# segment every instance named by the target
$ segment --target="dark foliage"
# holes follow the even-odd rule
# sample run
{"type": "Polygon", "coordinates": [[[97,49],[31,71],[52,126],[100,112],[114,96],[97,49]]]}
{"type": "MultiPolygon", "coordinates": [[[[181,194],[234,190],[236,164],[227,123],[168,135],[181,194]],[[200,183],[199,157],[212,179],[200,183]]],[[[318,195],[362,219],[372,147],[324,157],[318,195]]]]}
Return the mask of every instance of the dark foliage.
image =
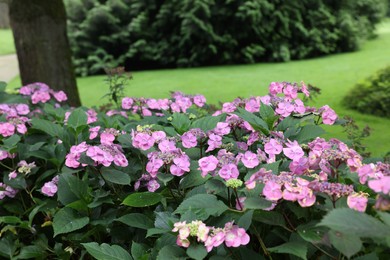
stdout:
{"type": "Polygon", "coordinates": [[[373,36],[374,27],[385,14],[385,0],[333,0],[329,1],[321,0],[315,1],[309,0],[293,1],[271,0],[176,0],[159,1],[153,0],[66,0],[69,19],[69,36],[73,47],[74,59],[78,74],[86,75],[100,73],[107,66],[114,67],[122,64],[129,70],[226,64],[249,63],[264,61],[285,61],[315,57],[332,53],[358,50],[361,41],[373,36]]]}
{"type": "Polygon", "coordinates": [[[390,66],[388,66],[367,79],[363,82],[356,85],[351,91],[344,99],[343,103],[348,107],[352,109],[358,110],[359,112],[381,116],[390,117],[390,66]]]}

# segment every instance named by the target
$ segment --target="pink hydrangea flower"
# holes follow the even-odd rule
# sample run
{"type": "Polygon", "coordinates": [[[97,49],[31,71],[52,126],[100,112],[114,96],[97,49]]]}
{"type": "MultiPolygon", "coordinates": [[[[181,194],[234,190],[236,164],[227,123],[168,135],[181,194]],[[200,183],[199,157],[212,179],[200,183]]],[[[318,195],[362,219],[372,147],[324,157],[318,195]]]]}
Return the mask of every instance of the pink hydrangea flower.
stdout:
{"type": "Polygon", "coordinates": [[[7,137],[13,135],[15,132],[15,127],[14,125],[7,122],[3,123],[0,123],[0,134],[4,136],[5,137],[7,137]]]}
{"type": "Polygon", "coordinates": [[[144,133],[137,133],[135,134],[134,134],[132,143],[134,147],[138,148],[142,150],[147,150],[151,148],[154,144],[155,142],[154,138],[148,134],[144,133]]]}
{"type": "Polygon", "coordinates": [[[322,110],[323,110],[322,115],[321,114],[323,123],[329,125],[333,125],[335,121],[336,121],[338,117],[334,110],[332,109],[327,105],[324,106],[319,109],[322,110]]]}
{"type": "Polygon", "coordinates": [[[215,127],[213,131],[215,132],[215,134],[219,135],[223,136],[221,135],[226,135],[230,133],[231,129],[229,126],[229,124],[224,122],[218,122],[216,127],[215,127]]]}
{"type": "Polygon", "coordinates": [[[44,91],[37,91],[32,94],[31,99],[33,104],[44,103],[45,103],[50,100],[50,96],[48,92],[44,91]]]}
{"type": "Polygon", "coordinates": [[[260,103],[254,98],[250,98],[245,104],[245,110],[247,110],[247,111],[252,113],[257,112],[259,112],[260,108],[260,103]]]}
{"type": "Polygon", "coordinates": [[[294,111],[295,107],[289,102],[280,102],[278,105],[278,106],[275,111],[275,112],[283,117],[287,117],[294,111]]]}
{"type": "Polygon", "coordinates": [[[48,182],[47,181],[41,189],[41,192],[45,195],[51,197],[52,197],[56,194],[58,189],[56,184],[52,181],[48,182]]]}
{"type": "Polygon", "coordinates": [[[282,198],[283,196],[281,188],[281,185],[273,181],[270,180],[266,182],[264,187],[263,190],[263,194],[267,199],[272,201],[276,201],[282,198]]]}
{"type": "Polygon", "coordinates": [[[122,99],[122,108],[125,109],[131,109],[133,105],[134,101],[132,98],[126,97],[122,99]]]}
{"type": "Polygon", "coordinates": [[[202,175],[203,177],[209,173],[209,172],[214,171],[217,167],[219,161],[218,160],[215,156],[211,155],[211,156],[204,157],[202,158],[198,161],[199,165],[199,169],[202,171],[202,175]]]}
{"type": "Polygon", "coordinates": [[[181,137],[183,147],[188,148],[196,147],[197,143],[197,139],[195,135],[194,134],[190,132],[185,132],[181,137]]]}
{"type": "Polygon", "coordinates": [[[272,95],[276,95],[277,94],[282,93],[283,89],[283,83],[277,82],[271,82],[269,86],[269,91],[272,95]]]}
{"type": "Polygon", "coordinates": [[[287,146],[287,148],[283,148],[283,152],[286,156],[287,157],[294,161],[297,161],[304,156],[304,152],[300,146],[297,141],[292,142],[290,141],[286,144],[287,146]]]}
{"type": "Polygon", "coordinates": [[[347,203],[348,207],[357,211],[361,212],[365,212],[367,206],[368,200],[367,195],[362,193],[352,193],[354,194],[350,194],[347,198],[347,203]]]}
{"type": "Polygon", "coordinates": [[[258,158],[257,154],[254,153],[250,151],[246,151],[241,158],[241,160],[245,166],[245,167],[250,168],[254,168],[259,165],[260,162],[258,158]]]}
{"type": "Polygon", "coordinates": [[[246,233],[245,229],[241,228],[240,228],[237,226],[233,226],[231,229],[226,232],[225,237],[225,245],[228,247],[238,247],[242,245],[246,245],[249,243],[250,239],[249,235],[246,233]]]}
{"type": "Polygon", "coordinates": [[[239,176],[239,172],[237,166],[234,164],[230,163],[222,166],[218,173],[220,177],[224,179],[224,180],[235,179],[239,176]]]}
{"type": "Polygon", "coordinates": [[[199,107],[203,107],[205,105],[206,99],[203,95],[198,95],[194,96],[193,100],[194,104],[198,106],[199,107]]]}
{"type": "Polygon", "coordinates": [[[280,143],[280,142],[275,139],[269,139],[271,140],[264,145],[264,150],[267,154],[272,155],[276,155],[281,153],[283,149],[283,147],[280,143]]]}
{"type": "Polygon", "coordinates": [[[390,193],[390,176],[383,176],[382,178],[370,180],[368,182],[368,186],[373,190],[378,193],[380,192],[386,194],[386,195],[390,193]]]}
{"type": "Polygon", "coordinates": [[[208,152],[220,147],[222,144],[222,137],[213,133],[209,135],[209,139],[207,143],[208,143],[209,146],[206,152],[208,152]]]}
{"type": "Polygon", "coordinates": [[[177,149],[176,145],[174,141],[166,140],[161,141],[158,145],[158,148],[163,152],[168,152],[175,151],[177,149]]]}
{"type": "Polygon", "coordinates": [[[58,102],[62,102],[67,100],[67,94],[66,96],[65,92],[61,91],[57,92],[54,92],[53,97],[54,95],[54,97],[58,102]]]}

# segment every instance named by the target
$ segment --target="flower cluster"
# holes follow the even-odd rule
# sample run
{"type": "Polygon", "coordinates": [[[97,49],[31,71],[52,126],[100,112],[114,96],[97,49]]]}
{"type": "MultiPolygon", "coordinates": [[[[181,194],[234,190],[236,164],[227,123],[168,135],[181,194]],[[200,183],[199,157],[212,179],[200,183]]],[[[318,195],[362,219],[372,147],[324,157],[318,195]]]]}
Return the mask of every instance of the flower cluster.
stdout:
{"type": "Polygon", "coordinates": [[[67,96],[63,91],[59,91],[57,92],[53,90],[47,85],[44,83],[37,82],[35,83],[29,84],[20,88],[19,91],[20,94],[26,96],[30,96],[32,104],[45,103],[49,101],[52,97],[58,102],[63,102],[67,100],[67,96]]]}
{"type": "MultiPolygon", "coordinates": [[[[66,156],[65,165],[71,168],[78,168],[80,165],[85,166],[87,165],[80,163],[81,156],[84,152],[86,156],[90,158],[95,162],[95,166],[100,165],[107,167],[113,163],[120,167],[125,167],[128,165],[128,161],[125,155],[124,155],[122,147],[119,145],[114,143],[115,139],[122,132],[112,128],[108,128],[110,129],[106,129],[100,133],[100,144],[96,145],[91,145],[86,143],[85,141],[77,145],[72,146],[69,153],[66,156]]],[[[90,139],[95,139],[99,134],[100,126],[89,128],[90,134],[90,139]]]]}
{"type": "Polygon", "coordinates": [[[206,100],[203,95],[186,95],[180,92],[173,92],[172,95],[172,99],[157,99],[149,98],[151,99],[125,97],[122,101],[122,108],[126,110],[130,110],[133,114],[140,114],[143,116],[149,116],[153,115],[153,111],[157,116],[163,116],[162,111],[166,110],[170,110],[172,112],[181,112],[185,113],[192,105],[196,105],[198,107],[204,107],[206,100]]]}
{"type": "Polygon", "coordinates": [[[0,183],[0,200],[4,199],[5,197],[14,198],[18,191],[17,189],[12,188],[12,187],[5,184],[1,182],[0,183]]]}
{"type": "Polygon", "coordinates": [[[59,176],[55,176],[51,181],[45,183],[43,187],[41,188],[41,192],[45,195],[49,197],[53,197],[57,192],[58,190],[57,183],[58,185],[59,176]]]}
{"type": "Polygon", "coordinates": [[[239,227],[231,222],[225,224],[224,228],[219,228],[207,226],[201,221],[197,220],[187,224],[186,221],[182,222],[178,222],[174,224],[173,232],[178,232],[177,241],[176,240],[177,245],[187,248],[192,243],[196,241],[199,243],[203,243],[208,253],[214,248],[219,246],[224,243],[228,247],[238,247],[242,245],[246,245],[249,243],[250,239],[249,235],[246,233],[245,229],[239,227]]]}

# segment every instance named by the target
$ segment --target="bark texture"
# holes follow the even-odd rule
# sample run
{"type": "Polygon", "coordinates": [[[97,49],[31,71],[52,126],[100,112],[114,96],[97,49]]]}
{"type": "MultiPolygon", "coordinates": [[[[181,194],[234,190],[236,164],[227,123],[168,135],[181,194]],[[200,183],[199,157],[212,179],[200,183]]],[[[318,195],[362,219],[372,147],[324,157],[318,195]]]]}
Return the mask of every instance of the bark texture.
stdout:
{"type": "Polygon", "coordinates": [[[71,52],[67,36],[66,27],[66,14],[65,7],[62,0],[12,0],[9,7],[10,21],[15,41],[15,45],[19,63],[21,78],[23,85],[35,82],[42,82],[47,84],[52,88],[56,90],[62,90],[66,92],[68,96],[68,104],[72,106],[80,106],[80,100],[77,88],[75,76],[71,60],[71,52]]]}

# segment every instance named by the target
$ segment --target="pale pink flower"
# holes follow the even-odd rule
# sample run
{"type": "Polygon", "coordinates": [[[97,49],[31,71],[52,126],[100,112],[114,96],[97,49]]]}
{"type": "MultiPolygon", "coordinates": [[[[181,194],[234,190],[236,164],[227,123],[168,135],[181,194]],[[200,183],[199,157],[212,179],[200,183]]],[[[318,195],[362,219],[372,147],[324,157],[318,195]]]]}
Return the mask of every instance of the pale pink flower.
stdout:
{"type": "Polygon", "coordinates": [[[196,147],[197,143],[197,139],[195,135],[194,134],[190,132],[185,132],[181,137],[183,147],[188,148],[196,147]]]}
{"type": "Polygon", "coordinates": [[[322,115],[321,114],[323,123],[329,125],[333,125],[335,121],[336,121],[338,117],[334,110],[332,109],[327,105],[324,106],[319,109],[322,110],[323,110],[322,115]]]}
{"type": "Polygon", "coordinates": [[[132,145],[133,143],[133,146],[142,150],[147,150],[151,148],[154,145],[155,141],[153,137],[148,134],[144,133],[136,133],[133,138],[132,145]]]}
{"type": "Polygon", "coordinates": [[[208,142],[207,142],[209,146],[206,152],[208,152],[220,147],[222,144],[222,137],[213,133],[212,132],[209,136],[209,138],[208,142]]]}
{"type": "Polygon", "coordinates": [[[230,133],[231,129],[229,126],[229,124],[224,122],[218,122],[216,127],[215,127],[213,131],[215,132],[215,134],[219,135],[223,136],[221,135],[226,135],[230,133]]]}
{"type": "Polygon", "coordinates": [[[239,176],[239,172],[237,166],[234,164],[230,163],[222,166],[218,173],[220,177],[224,179],[224,180],[235,179],[239,176]]]}
{"type": "Polygon", "coordinates": [[[347,198],[347,203],[348,207],[357,211],[361,212],[365,212],[367,206],[368,200],[367,195],[363,193],[352,193],[354,194],[350,194],[347,198]]]}
{"type": "Polygon", "coordinates": [[[259,112],[260,108],[260,103],[255,98],[251,98],[246,102],[245,106],[245,110],[247,110],[247,111],[252,113],[257,112],[259,112]]]}
{"type": "Polygon", "coordinates": [[[45,195],[51,197],[52,197],[56,194],[58,189],[56,184],[52,181],[48,182],[47,181],[41,189],[41,192],[45,195]]]}
{"type": "Polygon", "coordinates": [[[206,101],[206,98],[202,95],[198,95],[194,96],[193,100],[194,104],[198,106],[199,107],[203,107],[206,101]]]}
{"type": "Polygon", "coordinates": [[[215,156],[211,155],[211,156],[201,158],[198,162],[199,164],[199,168],[202,172],[202,176],[204,177],[208,173],[215,170],[216,169],[218,164],[218,160],[215,156]]]}
{"type": "Polygon", "coordinates": [[[67,100],[67,94],[66,96],[65,92],[61,91],[57,92],[54,92],[53,97],[54,95],[54,97],[58,102],[62,102],[67,100]]]}
{"type": "Polygon", "coordinates": [[[228,247],[238,247],[242,245],[246,245],[249,243],[250,239],[249,235],[246,233],[245,229],[241,228],[240,228],[237,226],[233,226],[231,229],[226,232],[225,237],[225,245],[228,247]]]}
{"type": "Polygon", "coordinates": [[[250,168],[254,168],[260,164],[257,154],[254,153],[250,151],[246,151],[241,158],[241,160],[245,166],[245,167],[250,168]]]}
{"type": "Polygon", "coordinates": [[[294,111],[295,107],[289,102],[280,102],[278,105],[278,106],[275,111],[277,113],[283,117],[287,117],[294,111]]]}
{"type": "Polygon", "coordinates": [[[264,145],[264,150],[267,154],[272,155],[276,155],[281,153],[283,149],[283,147],[280,143],[280,142],[275,139],[269,139],[271,140],[264,145]]]}
{"type": "Polygon", "coordinates": [[[370,180],[368,182],[368,186],[373,190],[378,193],[380,192],[385,194],[388,195],[390,191],[390,176],[383,176],[382,178],[370,180]]]}
{"type": "Polygon", "coordinates": [[[286,156],[294,161],[297,161],[304,156],[304,153],[302,149],[299,145],[297,141],[292,142],[290,141],[286,144],[287,146],[287,148],[283,148],[283,152],[286,156]]]}
{"type": "Polygon", "coordinates": [[[283,197],[281,187],[281,185],[273,181],[270,180],[266,182],[264,187],[263,190],[263,194],[267,199],[272,201],[276,201],[282,198],[283,197]]]}
{"type": "Polygon", "coordinates": [[[126,97],[122,99],[122,108],[125,109],[131,109],[134,102],[134,100],[132,98],[126,97]]]}

